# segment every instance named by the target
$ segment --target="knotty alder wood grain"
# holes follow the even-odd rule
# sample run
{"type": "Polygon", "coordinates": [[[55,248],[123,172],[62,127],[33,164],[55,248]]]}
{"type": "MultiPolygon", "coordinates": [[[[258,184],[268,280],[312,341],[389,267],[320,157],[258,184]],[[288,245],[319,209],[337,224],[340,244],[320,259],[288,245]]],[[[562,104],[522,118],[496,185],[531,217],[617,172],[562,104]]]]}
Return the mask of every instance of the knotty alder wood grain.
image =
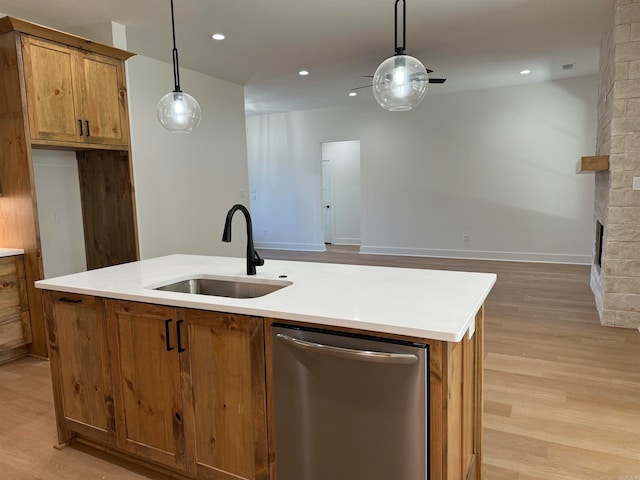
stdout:
{"type": "MultiPolygon", "coordinates": [[[[352,247],[334,247],[327,253],[305,253],[260,251],[262,257],[304,261],[316,261],[455,270],[496,272],[498,280],[485,305],[484,425],[482,446],[483,480],[636,480],[640,474],[640,334],[636,331],[600,326],[589,286],[589,266],[478,261],[361,255],[352,247]]],[[[57,442],[48,362],[28,358],[0,368],[0,471],[9,480],[141,480],[145,479],[166,480],[166,476],[126,463],[113,463],[113,456],[107,462],[100,453],[76,443],[60,452],[50,447],[57,442]]]]}

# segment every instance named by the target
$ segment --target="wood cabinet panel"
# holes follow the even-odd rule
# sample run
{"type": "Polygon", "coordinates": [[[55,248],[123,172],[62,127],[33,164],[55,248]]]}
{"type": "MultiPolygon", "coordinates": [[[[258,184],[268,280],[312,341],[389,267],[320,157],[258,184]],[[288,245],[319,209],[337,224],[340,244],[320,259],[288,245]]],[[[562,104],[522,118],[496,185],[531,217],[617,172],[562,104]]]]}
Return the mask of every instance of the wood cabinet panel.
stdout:
{"type": "Polygon", "coordinates": [[[215,479],[267,479],[266,401],[263,320],[259,318],[193,310],[178,310],[178,317],[187,324],[188,342],[181,360],[186,364],[184,371],[188,376],[194,414],[190,418],[192,436],[187,440],[192,444],[199,477],[215,479]]]}
{"type": "Polygon", "coordinates": [[[74,85],[74,79],[77,75],[76,68],[76,50],[63,45],[34,38],[25,35],[22,39],[23,47],[23,58],[31,137],[38,139],[46,139],[77,142],[83,140],[79,135],[79,127],[78,123],[80,108],[78,93],[74,85]]]}
{"type": "Polygon", "coordinates": [[[61,443],[67,442],[73,437],[69,432],[73,430],[91,438],[107,443],[114,443],[115,425],[113,410],[113,389],[109,360],[104,305],[103,299],[79,295],[53,292],[45,292],[45,312],[47,323],[55,404],[59,423],[59,439],[61,443]]]}
{"type": "Polygon", "coordinates": [[[107,301],[107,312],[110,334],[115,395],[116,428],[119,447],[127,451],[155,462],[181,469],[185,469],[183,406],[179,371],[179,357],[176,352],[166,350],[168,345],[175,345],[175,333],[167,337],[166,322],[175,324],[175,308],[129,302],[107,301]]]}
{"type": "Polygon", "coordinates": [[[127,152],[93,150],[77,153],[77,157],[82,209],[87,268],[92,269],[133,261],[139,258],[134,186],[132,180],[131,163],[127,152]]]}
{"type": "Polygon", "coordinates": [[[81,64],[79,70],[81,77],[80,88],[83,100],[82,107],[82,117],[87,128],[84,132],[86,142],[93,143],[126,145],[128,141],[128,123],[124,74],[122,62],[116,59],[89,53],[84,53],[79,59],[81,64]]]}

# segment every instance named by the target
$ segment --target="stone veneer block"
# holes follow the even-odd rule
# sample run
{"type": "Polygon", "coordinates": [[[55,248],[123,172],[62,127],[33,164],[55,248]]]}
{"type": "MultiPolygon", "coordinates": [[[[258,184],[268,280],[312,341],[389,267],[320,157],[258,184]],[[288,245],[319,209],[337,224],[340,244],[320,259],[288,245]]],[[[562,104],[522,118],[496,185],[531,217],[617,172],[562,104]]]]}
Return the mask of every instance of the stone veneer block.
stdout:
{"type": "Polygon", "coordinates": [[[640,277],[640,260],[623,260],[607,259],[604,267],[606,275],[628,277],[640,277]]]}
{"type": "Polygon", "coordinates": [[[630,68],[631,62],[618,62],[615,64],[614,75],[614,80],[618,81],[619,80],[621,81],[630,79],[630,68]]]}
{"type": "Polygon", "coordinates": [[[640,97],[640,79],[633,79],[631,80],[621,80],[616,82],[615,90],[615,94],[614,105],[616,100],[625,99],[636,98],[640,97]]]}
{"type": "Polygon", "coordinates": [[[640,116],[636,116],[632,117],[623,117],[613,118],[611,124],[611,134],[615,136],[616,135],[635,134],[640,133],[640,116]]]}
{"type": "Polygon", "coordinates": [[[637,294],[609,293],[605,292],[603,306],[604,310],[629,311],[640,312],[640,295],[637,294]]]}
{"type": "Polygon", "coordinates": [[[607,235],[608,241],[617,242],[636,242],[640,243],[640,224],[633,225],[623,224],[610,224],[607,227],[607,235]]]}
{"type": "Polygon", "coordinates": [[[617,326],[631,328],[640,326],[640,312],[628,311],[615,311],[615,316],[613,326],[617,326]]]}
{"type": "Polygon", "coordinates": [[[621,115],[636,116],[640,115],[640,98],[631,98],[633,99],[620,100],[616,100],[614,104],[618,102],[623,102],[626,108],[623,114],[621,115]]]}
{"type": "Polygon", "coordinates": [[[628,78],[631,79],[640,78],[640,61],[632,61],[630,62],[626,62],[628,65],[628,78]]]}
{"type": "Polygon", "coordinates": [[[637,60],[640,56],[640,42],[628,42],[630,43],[618,44],[615,50],[615,54],[614,59],[616,63],[621,62],[625,62],[637,60]]]}
{"type": "Polygon", "coordinates": [[[608,221],[610,223],[614,223],[623,224],[632,223],[636,224],[640,223],[640,207],[617,207],[615,208],[611,208],[609,212],[608,221]]]}
{"type": "Polygon", "coordinates": [[[612,207],[632,207],[640,204],[640,190],[622,189],[612,189],[609,196],[609,205],[612,207]]]}
{"type": "MultiPolygon", "coordinates": [[[[630,41],[631,29],[632,24],[622,24],[616,26],[614,32],[614,42],[618,44],[621,43],[626,43],[630,41]]],[[[640,38],[636,39],[640,41],[640,38]]]]}
{"type": "Polygon", "coordinates": [[[635,22],[637,23],[632,23],[630,26],[630,32],[628,41],[639,41],[640,39],[640,22],[635,22]]]}
{"type": "Polygon", "coordinates": [[[640,295],[636,292],[640,292],[640,277],[627,278],[629,277],[619,278],[614,277],[608,279],[605,283],[605,293],[631,294],[640,298],[640,295]]]}
{"type": "Polygon", "coordinates": [[[634,3],[626,5],[622,5],[618,4],[616,15],[616,25],[636,22],[640,21],[640,4],[634,3]]]}
{"type": "Polygon", "coordinates": [[[625,139],[626,143],[625,149],[630,152],[633,151],[640,151],[640,135],[630,135],[626,136],[620,137],[625,139]]]}

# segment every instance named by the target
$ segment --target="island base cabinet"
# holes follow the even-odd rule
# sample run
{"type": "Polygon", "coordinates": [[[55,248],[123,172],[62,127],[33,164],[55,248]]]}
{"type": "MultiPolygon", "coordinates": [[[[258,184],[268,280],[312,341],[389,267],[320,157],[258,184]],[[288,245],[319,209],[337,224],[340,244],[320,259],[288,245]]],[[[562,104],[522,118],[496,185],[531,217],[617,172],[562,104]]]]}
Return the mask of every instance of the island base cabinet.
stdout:
{"type": "Polygon", "coordinates": [[[267,480],[266,405],[263,320],[259,318],[119,301],[106,301],[114,383],[117,447],[139,457],[201,479],[267,480]]]}
{"type": "Polygon", "coordinates": [[[52,292],[44,292],[44,307],[49,345],[51,370],[59,440],[61,444],[69,442],[78,434],[104,444],[113,444],[115,440],[115,426],[113,408],[113,390],[109,362],[106,323],[104,317],[104,303],[102,299],[89,296],[52,292]]]}

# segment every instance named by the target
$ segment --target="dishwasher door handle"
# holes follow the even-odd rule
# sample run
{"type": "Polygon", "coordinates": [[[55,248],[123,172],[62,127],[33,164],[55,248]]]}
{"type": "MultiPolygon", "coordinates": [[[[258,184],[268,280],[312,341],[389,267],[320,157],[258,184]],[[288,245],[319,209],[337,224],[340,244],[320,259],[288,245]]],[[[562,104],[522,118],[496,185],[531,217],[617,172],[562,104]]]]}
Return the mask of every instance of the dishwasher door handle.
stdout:
{"type": "Polygon", "coordinates": [[[409,365],[418,361],[418,357],[412,354],[393,353],[361,350],[339,347],[312,342],[295,338],[279,333],[277,333],[277,338],[286,345],[306,351],[316,353],[347,359],[376,363],[409,365]]]}

